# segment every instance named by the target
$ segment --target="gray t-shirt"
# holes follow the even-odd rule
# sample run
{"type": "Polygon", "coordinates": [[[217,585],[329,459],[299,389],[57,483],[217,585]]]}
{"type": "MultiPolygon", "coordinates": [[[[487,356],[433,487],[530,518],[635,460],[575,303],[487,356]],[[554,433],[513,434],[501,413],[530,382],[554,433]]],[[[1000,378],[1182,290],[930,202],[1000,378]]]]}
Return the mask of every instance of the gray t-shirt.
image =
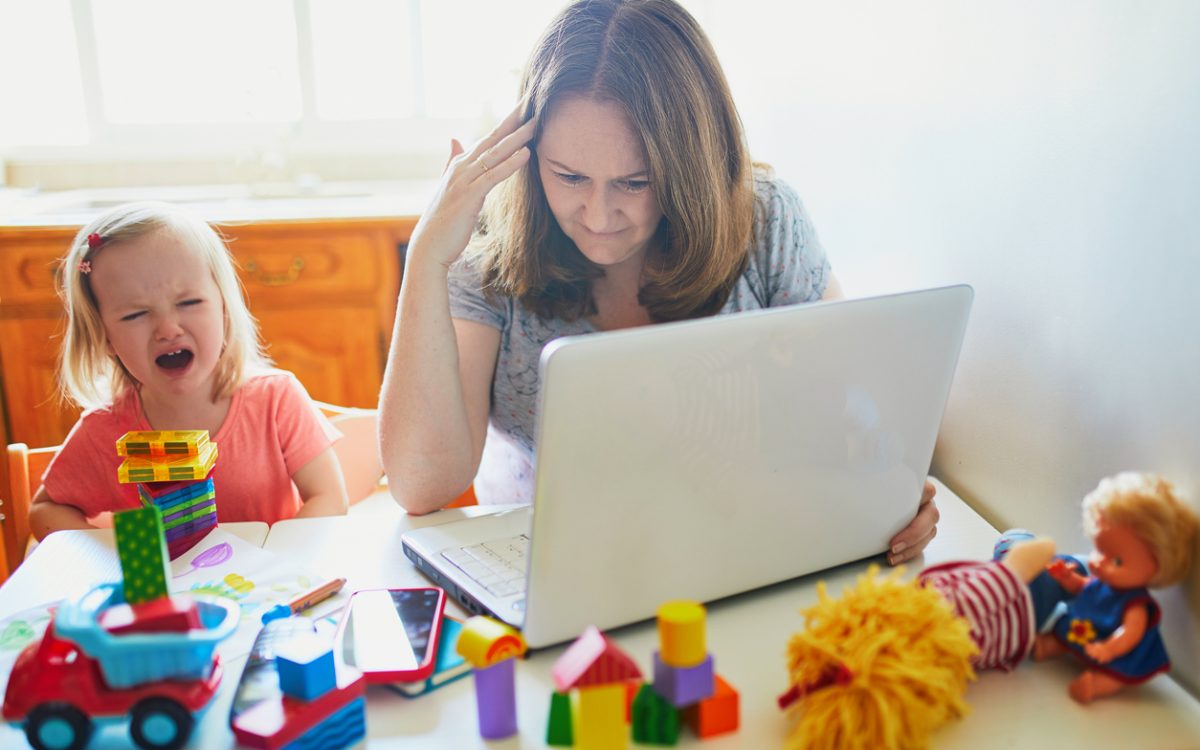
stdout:
{"type": "MultiPolygon", "coordinates": [[[[483,292],[479,264],[465,257],[452,266],[449,279],[451,317],[478,322],[499,329],[501,338],[492,391],[488,433],[482,462],[474,485],[480,503],[532,503],[536,413],[539,382],[539,358],[544,345],[561,336],[594,333],[597,329],[587,320],[543,320],[511,298],[488,299],[483,292]]],[[[733,289],[720,314],[783,306],[820,300],[831,269],[815,231],[798,196],[788,184],[773,176],[755,175],[756,203],[754,229],[748,265],[733,289]]]]}

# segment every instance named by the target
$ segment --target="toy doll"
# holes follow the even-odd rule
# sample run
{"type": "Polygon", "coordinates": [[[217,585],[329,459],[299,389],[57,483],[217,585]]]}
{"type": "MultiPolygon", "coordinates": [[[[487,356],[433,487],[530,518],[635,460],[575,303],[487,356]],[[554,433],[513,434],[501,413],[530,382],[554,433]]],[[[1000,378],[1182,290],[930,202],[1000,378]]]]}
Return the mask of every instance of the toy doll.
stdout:
{"type": "Polygon", "coordinates": [[[1127,685],[1139,684],[1170,668],[1158,627],[1161,612],[1146,589],[1169,586],[1183,579],[1191,565],[1197,522],[1194,512],[1176,497],[1172,484],[1155,475],[1127,472],[1103,480],[1083,501],[1085,531],[1093,540],[1094,550],[1089,560],[1090,578],[1075,573],[1056,560],[1047,567],[1050,574],[1075,596],[1067,602],[1067,613],[1056,622],[1052,632],[1037,636],[1034,659],[1046,659],[1065,652],[1073,653],[1087,668],[1070,686],[1070,695],[1082,704],[1117,692],[1127,685]]]}

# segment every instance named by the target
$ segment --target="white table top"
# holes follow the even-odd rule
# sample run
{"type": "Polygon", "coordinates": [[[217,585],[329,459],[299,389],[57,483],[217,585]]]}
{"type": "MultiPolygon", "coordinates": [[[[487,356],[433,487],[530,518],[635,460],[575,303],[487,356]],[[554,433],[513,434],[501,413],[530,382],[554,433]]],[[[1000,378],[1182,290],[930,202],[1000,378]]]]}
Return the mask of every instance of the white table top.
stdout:
{"type": "MultiPolygon", "coordinates": [[[[1045,663],[1026,663],[1013,673],[985,672],[966,694],[973,713],[942,728],[934,737],[935,748],[1085,747],[1090,748],[1200,748],[1200,704],[1167,676],[1086,708],[1074,703],[1066,693],[1078,667],[1065,660],[1045,663]]],[[[788,638],[803,624],[797,610],[816,601],[816,582],[823,579],[835,596],[866,568],[863,561],[720,601],[709,606],[708,640],[718,670],[741,694],[741,728],[737,733],[699,743],[685,729],[679,744],[713,749],[781,747],[791,725],[790,717],[776,708],[775,697],[788,686],[783,654],[788,638]]],[[[476,732],[473,686],[469,677],[413,701],[383,688],[371,688],[368,700],[368,746],[374,748],[510,748],[543,747],[551,686],[550,671],[561,647],[537,652],[517,666],[519,736],[504,741],[485,743],[476,732]]],[[[406,529],[489,512],[486,508],[457,509],[421,517],[406,516],[384,493],[355,507],[347,518],[286,520],[273,526],[263,547],[280,555],[296,555],[318,573],[348,577],[347,589],[428,584],[403,556],[398,536],[406,529]]],[[[925,565],[952,559],[985,559],[998,533],[940,483],[937,496],[942,514],[939,533],[925,554],[925,565]]],[[[229,663],[226,682],[193,737],[193,747],[222,748],[234,746],[226,721],[241,663],[229,663]]],[[[658,637],[653,622],[646,622],[609,633],[647,673],[658,637]]],[[[64,579],[82,572],[35,552],[25,586],[51,572],[64,579]]],[[[10,593],[10,582],[0,589],[0,617],[12,611],[19,594],[10,593]]],[[[123,733],[99,735],[90,748],[120,747],[123,733]]],[[[0,747],[18,747],[19,736],[9,727],[0,727],[0,747]]]]}

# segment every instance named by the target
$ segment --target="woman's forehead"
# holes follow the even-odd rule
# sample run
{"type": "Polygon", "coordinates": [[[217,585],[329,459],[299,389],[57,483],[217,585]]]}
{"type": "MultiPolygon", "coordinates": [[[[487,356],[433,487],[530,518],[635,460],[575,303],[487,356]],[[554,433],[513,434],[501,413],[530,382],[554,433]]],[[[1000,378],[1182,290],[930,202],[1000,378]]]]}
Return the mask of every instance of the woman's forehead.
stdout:
{"type": "Polygon", "coordinates": [[[590,174],[589,170],[609,176],[627,176],[643,171],[647,168],[643,145],[624,110],[617,103],[582,97],[571,97],[555,104],[548,114],[538,145],[539,156],[586,174],[590,174]]]}

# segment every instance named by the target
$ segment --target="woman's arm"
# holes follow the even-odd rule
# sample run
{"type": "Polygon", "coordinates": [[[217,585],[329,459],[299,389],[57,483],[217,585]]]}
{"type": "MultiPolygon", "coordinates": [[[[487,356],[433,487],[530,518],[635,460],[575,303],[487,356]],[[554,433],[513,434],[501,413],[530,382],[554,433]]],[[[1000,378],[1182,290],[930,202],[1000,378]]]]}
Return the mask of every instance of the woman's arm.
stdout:
{"type": "Polygon", "coordinates": [[[74,506],[57,503],[50,498],[43,488],[39,488],[32,500],[29,515],[29,524],[32,534],[40,541],[54,531],[73,529],[90,529],[96,527],[88,523],[85,514],[74,506]]]}
{"type": "Polygon", "coordinates": [[[531,154],[525,145],[533,134],[533,121],[521,125],[519,108],[467,154],[453,142],[451,160],[430,204],[417,225],[408,248],[395,326],[380,398],[380,453],[393,497],[410,513],[427,513],[447,505],[472,483],[483,451],[492,378],[499,349],[499,331],[477,323],[452,319],[449,310],[448,270],[468,244],[488,192],[523,166],[531,154]]]}
{"type": "Polygon", "coordinates": [[[836,276],[831,273],[828,277],[825,289],[821,297],[821,301],[828,301],[844,299],[845,295],[843,290],[836,276]]]}
{"type": "Polygon", "coordinates": [[[347,494],[340,465],[332,448],[327,448],[300,468],[291,477],[299,491],[303,504],[295,517],[309,517],[339,515],[345,515],[348,507],[347,494]]]}

